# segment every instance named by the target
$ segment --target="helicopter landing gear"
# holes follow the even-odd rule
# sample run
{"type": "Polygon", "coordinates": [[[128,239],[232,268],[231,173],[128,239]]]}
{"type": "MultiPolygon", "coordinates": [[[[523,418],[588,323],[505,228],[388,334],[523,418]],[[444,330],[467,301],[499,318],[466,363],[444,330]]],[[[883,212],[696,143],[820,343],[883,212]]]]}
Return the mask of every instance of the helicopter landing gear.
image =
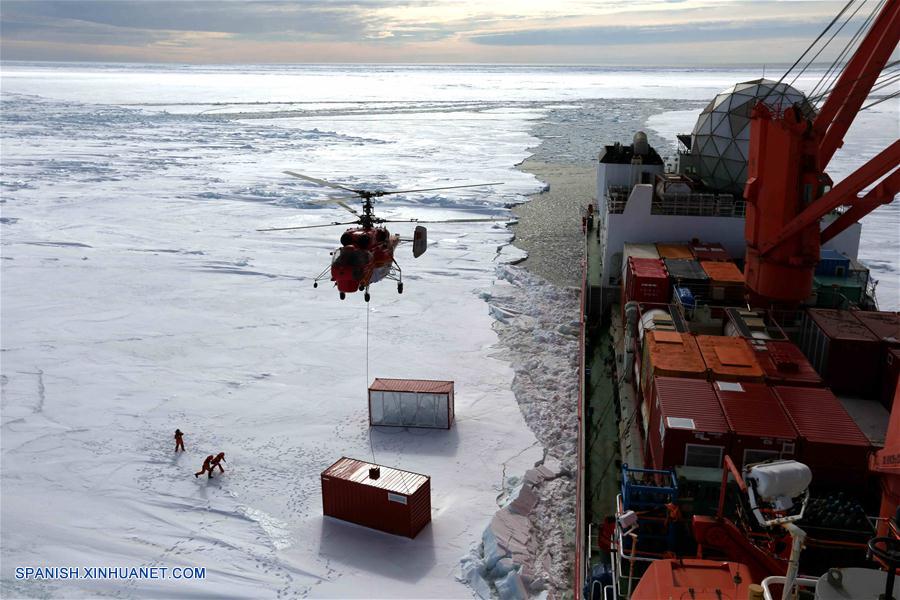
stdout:
{"type": "Polygon", "coordinates": [[[315,281],[313,287],[316,288],[318,287],[318,283],[316,282],[315,281]]]}
{"type": "Polygon", "coordinates": [[[346,296],[345,292],[340,292],[339,296],[341,300],[343,300],[347,297],[346,296]]]}
{"type": "Polygon", "coordinates": [[[370,295],[368,291],[366,291],[364,295],[364,299],[367,304],[370,300],[370,295]]]}
{"type": "Polygon", "coordinates": [[[397,286],[398,295],[403,293],[403,283],[401,282],[399,282],[397,286]]]}

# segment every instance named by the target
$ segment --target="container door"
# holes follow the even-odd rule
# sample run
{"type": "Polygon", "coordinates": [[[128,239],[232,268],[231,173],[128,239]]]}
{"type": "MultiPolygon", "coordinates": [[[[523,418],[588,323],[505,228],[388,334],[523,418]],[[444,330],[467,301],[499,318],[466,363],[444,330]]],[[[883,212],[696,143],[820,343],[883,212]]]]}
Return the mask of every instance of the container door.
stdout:
{"type": "Polygon", "coordinates": [[[402,425],[402,413],[401,398],[402,394],[398,392],[383,392],[383,419],[382,424],[395,426],[402,425]]]}
{"type": "Polygon", "coordinates": [[[369,391],[369,400],[370,420],[373,425],[382,425],[384,420],[384,392],[378,391],[369,391]]]}

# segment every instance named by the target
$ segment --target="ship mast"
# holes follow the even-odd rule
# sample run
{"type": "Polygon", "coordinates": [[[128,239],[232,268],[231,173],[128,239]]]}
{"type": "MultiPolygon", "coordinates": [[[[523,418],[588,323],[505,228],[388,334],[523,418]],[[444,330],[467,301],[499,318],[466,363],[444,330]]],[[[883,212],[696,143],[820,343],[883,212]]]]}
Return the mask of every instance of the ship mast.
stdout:
{"type": "Polygon", "coordinates": [[[745,235],[747,245],[745,277],[747,287],[763,302],[798,303],[810,296],[814,271],[821,244],[833,238],[880,205],[891,202],[900,189],[900,140],[893,143],[834,187],[825,170],[894,50],[900,39],[900,0],[887,0],[814,120],[805,118],[797,107],[785,106],[773,111],[760,101],[752,112],[747,184],[744,193],[747,204],[745,235]],[[819,220],[840,206],[847,206],[847,210],[820,232],[819,220]],[[883,177],[881,182],[860,198],[860,192],[883,177]]]}

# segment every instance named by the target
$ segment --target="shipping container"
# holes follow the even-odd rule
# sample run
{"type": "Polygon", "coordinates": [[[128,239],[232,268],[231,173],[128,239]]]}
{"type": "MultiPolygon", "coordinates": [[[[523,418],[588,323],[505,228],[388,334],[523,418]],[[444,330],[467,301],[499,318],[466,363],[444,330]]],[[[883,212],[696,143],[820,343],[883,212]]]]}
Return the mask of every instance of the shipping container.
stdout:
{"type": "Polygon", "coordinates": [[[732,307],[725,310],[728,320],[725,325],[724,334],[728,336],[744,337],[748,339],[777,340],[787,340],[787,336],[773,317],[767,312],[759,309],[753,310],[732,307]]]}
{"type": "Polygon", "coordinates": [[[693,255],[689,247],[685,244],[679,244],[657,243],[656,247],[660,258],[667,259],[693,259],[693,255]]]}
{"type": "Polygon", "coordinates": [[[815,275],[834,277],[845,277],[848,273],[850,266],[850,259],[842,254],[832,249],[826,249],[822,248],[820,252],[820,258],[815,269],[815,275]]]}
{"type": "Polygon", "coordinates": [[[727,252],[721,244],[717,243],[710,243],[692,242],[688,244],[694,258],[699,261],[730,261],[731,259],[727,252]]]}
{"type": "Polygon", "coordinates": [[[797,450],[798,434],[778,398],[767,385],[761,383],[743,382],[715,381],[713,386],[732,434],[731,457],[739,469],[745,465],[775,459],[794,459],[797,450]]]}
{"type": "Polygon", "coordinates": [[[893,408],[893,404],[898,385],[900,381],[900,349],[894,348],[889,348],[884,357],[882,384],[880,399],[881,403],[890,413],[893,408]]]}
{"type": "Polygon", "coordinates": [[[754,352],[758,363],[763,371],[766,382],[772,385],[785,385],[815,387],[822,387],[824,383],[821,378],[797,346],[792,342],[785,340],[767,340],[755,339],[749,341],[754,352]]]}
{"type": "Polygon", "coordinates": [[[711,380],[720,381],[748,381],[763,382],[764,374],[748,341],[740,337],[732,337],[705,335],[698,335],[696,339],[701,355],[706,366],[711,380]]]}
{"type": "Polygon", "coordinates": [[[730,436],[727,422],[710,383],[704,380],[669,377],[656,377],[653,386],[653,397],[648,438],[654,465],[657,469],[670,468],[681,465],[687,466],[716,468],[721,466],[724,455],[730,452],[730,436]]]}
{"type": "Polygon", "coordinates": [[[369,423],[374,426],[390,426],[450,429],[454,418],[454,381],[449,381],[376,378],[369,388],[369,423]]]}
{"type": "Polygon", "coordinates": [[[826,309],[809,309],[806,313],[800,336],[799,346],[815,369],[836,394],[872,398],[877,397],[877,391],[880,386],[881,352],[880,340],[854,316],[852,312],[826,309]]]}
{"type": "Polygon", "coordinates": [[[639,258],[644,258],[659,259],[660,257],[655,244],[649,243],[625,243],[623,246],[623,252],[622,256],[623,266],[627,264],[628,258],[632,257],[639,258]]]}
{"type": "Polygon", "coordinates": [[[814,278],[813,289],[815,300],[815,307],[820,308],[841,308],[846,309],[861,303],[863,296],[864,288],[862,284],[854,278],[846,276],[830,276],[816,275],[814,278]]]}
{"type": "Polygon", "coordinates": [[[670,287],[668,275],[663,264],[660,259],[641,258],[630,257],[626,268],[625,289],[625,302],[631,301],[651,303],[667,303],[670,297],[670,287]]]}
{"type": "Polygon", "coordinates": [[[647,331],[643,339],[641,389],[645,399],[650,398],[652,385],[655,377],[661,376],[700,379],[707,379],[707,371],[694,336],[686,333],[655,331],[647,331]]]}
{"type": "Polygon", "coordinates": [[[703,269],[698,261],[691,259],[671,259],[667,258],[663,260],[668,274],[673,284],[678,287],[690,289],[694,297],[695,302],[708,298],[709,277],[703,269]]]}
{"type": "Polygon", "coordinates": [[[858,320],[882,342],[885,347],[900,348],[900,313],[893,312],[873,311],[853,311],[852,314],[858,320]]]}
{"type": "Polygon", "coordinates": [[[430,476],[378,465],[365,461],[343,457],[321,473],[323,509],[325,515],[397,535],[413,538],[431,521],[430,476]]]}
{"type": "Polygon", "coordinates": [[[709,301],[725,301],[731,303],[742,302],[745,294],[744,283],[744,275],[733,262],[701,260],[700,265],[709,278],[709,301]]]}
{"type": "Polygon", "coordinates": [[[862,482],[866,477],[868,469],[868,456],[872,448],[868,439],[832,392],[826,388],[778,386],[772,389],[785,409],[800,437],[797,460],[809,466],[813,473],[813,483],[856,485],[862,482]]]}

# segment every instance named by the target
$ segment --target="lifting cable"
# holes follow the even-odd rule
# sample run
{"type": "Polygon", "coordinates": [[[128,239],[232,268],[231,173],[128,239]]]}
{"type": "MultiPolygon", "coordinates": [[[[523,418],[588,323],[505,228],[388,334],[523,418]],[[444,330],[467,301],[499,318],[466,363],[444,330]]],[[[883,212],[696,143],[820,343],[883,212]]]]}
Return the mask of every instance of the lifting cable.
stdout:
{"type": "Polygon", "coordinates": [[[771,95],[791,72],[803,59],[810,51],[824,36],[831,28],[843,15],[853,3],[856,0],[849,0],[842,9],[832,20],[828,25],[807,48],[793,64],[781,77],[778,81],[760,101],[760,102],[765,103],[766,99],[771,95]]]}
{"type": "MultiPolygon", "coordinates": [[[[369,303],[367,302],[364,304],[366,312],[366,350],[365,348],[366,377],[365,384],[367,393],[366,394],[367,402],[369,402],[368,383],[369,385],[369,316],[370,312],[369,303]]],[[[372,439],[372,428],[370,423],[368,430],[368,435],[370,446],[370,450],[373,464],[377,464],[375,459],[374,446],[372,439]]]]}
{"type": "Polygon", "coordinates": [[[846,57],[850,50],[855,47],[860,38],[869,28],[875,17],[884,5],[887,0],[880,0],[874,7],[870,13],[828,68],[819,81],[810,93],[810,97],[822,97],[829,94],[840,75],[838,67],[846,57]]]}
{"type": "Polygon", "coordinates": [[[818,51],[794,77],[789,85],[793,86],[798,79],[815,61],[834,39],[853,18],[865,4],[865,0],[863,0],[841,25],[822,46],[818,51]]]}
{"type": "Polygon", "coordinates": [[[807,99],[812,102],[818,102],[825,99],[830,94],[839,89],[844,89],[854,84],[864,77],[867,77],[877,70],[880,72],[871,91],[875,91],[883,88],[892,83],[894,79],[900,77],[900,59],[886,64],[883,68],[871,69],[862,73],[857,77],[849,81],[836,85],[817,94],[808,96],[807,99]]]}

